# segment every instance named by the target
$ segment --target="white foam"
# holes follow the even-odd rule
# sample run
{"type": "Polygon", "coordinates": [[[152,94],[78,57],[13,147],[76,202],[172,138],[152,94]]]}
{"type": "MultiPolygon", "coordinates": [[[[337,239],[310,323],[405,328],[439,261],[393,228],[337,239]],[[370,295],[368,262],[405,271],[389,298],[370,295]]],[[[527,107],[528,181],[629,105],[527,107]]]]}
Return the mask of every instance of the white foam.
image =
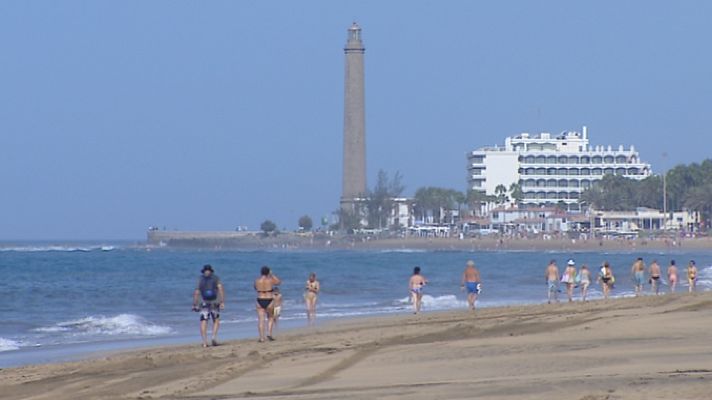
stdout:
{"type": "Polygon", "coordinates": [[[13,340],[2,338],[0,336],[0,352],[18,350],[21,346],[22,345],[18,342],[13,340]]]}
{"type": "Polygon", "coordinates": [[[410,249],[406,248],[404,249],[387,249],[379,251],[382,253],[425,253],[429,251],[425,249],[410,249]]]}
{"type": "Polygon", "coordinates": [[[115,246],[109,246],[105,245],[101,246],[75,246],[53,245],[49,245],[45,246],[26,246],[4,247],[0,247],[0,252],[72,252],[78,252],[107,251],[111,251],[115,249],[115,246]]]}
{"type": "MultiPolygon", "coordinates": [[[[464,308],[467,307],[467,300],[458,300],[457,295],[444,295],[435,297],[427,294],[422,296],[422,304],[424,308],[435,310],[443,310],[464,308]]],[[[410,296],[397,300],[398,304],[402,305],[406,305],[410,303],[410,296]]]]}
{"type": "Polygon", "coordinates": [[[157,336],[170,334],[173,330],[169,327],[150,323],[143,318],[139,316],[131,314],[121,314],[113,317],[97,316],[92,316],[70,321],[61,322],[52,326],[34,329],[35,332],[46,333],[56,333],[60,332],[77,336],[95,335],[104,336],[115,336],[119,335],[134,336],[157,336]]]}

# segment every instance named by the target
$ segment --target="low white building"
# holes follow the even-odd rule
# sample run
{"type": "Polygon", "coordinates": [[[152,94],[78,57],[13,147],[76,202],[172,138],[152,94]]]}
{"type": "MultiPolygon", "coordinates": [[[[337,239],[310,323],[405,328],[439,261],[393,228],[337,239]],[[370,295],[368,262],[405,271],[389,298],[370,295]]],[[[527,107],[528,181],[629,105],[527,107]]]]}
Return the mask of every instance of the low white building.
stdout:
{"type": "Polygon", "coordinates": [[[495,195],[497,186],[503,185],[510,196],[509,189],[513,183],[519,183],[523,193],[522,204],[548,205],[564,202],[569,208],[576,211],[581,193],[606,174],[614,174],[640,180],[649,176],[651,172],[651,165],[641,161],[638,153],[632,145],[627,149],[622,146],[616,147],[590,146],[586,127],[584,125],[582,132],[566,131],[556,136],[546,133],[535,135],[524,133],[506,139],[504,146],[484,147],[468,153],[468,187],[473,190],[483,191],[488,195],[495,195]]]}

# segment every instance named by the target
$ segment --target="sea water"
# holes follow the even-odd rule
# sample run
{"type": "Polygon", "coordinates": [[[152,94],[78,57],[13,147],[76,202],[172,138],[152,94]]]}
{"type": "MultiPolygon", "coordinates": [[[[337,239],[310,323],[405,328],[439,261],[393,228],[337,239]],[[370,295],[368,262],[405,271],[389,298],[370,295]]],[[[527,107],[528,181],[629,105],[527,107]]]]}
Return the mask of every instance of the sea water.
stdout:
{"type": "MultiPolygon", "coordinates": [[[[88,353],[166,344],[198,342],[198,315],[191,312],[192,295],[204,264],[211,264],[226,289],[226,308],[222,313],[221,340],[256,336],[255,294],[253,284],[261,266],[268,265],[283,281],[281,286],[284,302],[280,328],[306,326],[303,290],[309,272],[316,272],[321,285],[318,307],[319,320],[360,316],[409,313],[408,281],[414,266],[420,266],[429,283],[425,289],[423,311],[466,309],[466,296],[460,289],[461,276],[466,260],[473,259],[481,272],[483,284],[478,306],[487,307],[502,305],[541,303],[546,301],[545,268],[550,259],[555,259],[562,270],[568,259],[573,258],[578,266],[587,264],[595,275],[602,261],[610,261],[617,278],[613,296],[632,296],[633,289],[629,271],[634,259],[640,256],[648,263],[656,258],[664,271],[671,259],[676,259],[682,278],[689,259],[696,260],[700,274],[698,290],[712,290],[712,252],[580,252],[576,253],[513,251],[482,252],[401,250],[386,251],[221,251],[156,249],[116,244],[112,245],[47,246],[33,245],[0,247],[0,320],[0,367],[73,359],[88,353]]],[[[594,284],[589,291],[592,299],[601,298],[600,286],[594,284]]],[[[685,278],[677,291],[687,291],[685,278]]]]}

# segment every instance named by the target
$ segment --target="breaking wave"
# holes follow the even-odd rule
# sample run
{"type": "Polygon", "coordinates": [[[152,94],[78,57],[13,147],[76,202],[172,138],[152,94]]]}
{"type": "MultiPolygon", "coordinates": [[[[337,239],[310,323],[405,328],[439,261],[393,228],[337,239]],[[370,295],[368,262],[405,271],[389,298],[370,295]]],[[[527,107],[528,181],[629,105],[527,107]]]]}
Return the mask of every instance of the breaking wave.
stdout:
{"type": "Polygon", "coordinates": [[[167,326],[153,324],[139,316],[131,314],[122,314],[111,317],[99,316],[92,316],[58,323],[52,326],[37,328],[33,332],[42,333],[61,333],[74,336],[157,336],[166,335],[172,333],[172,329],[167,326]]]}

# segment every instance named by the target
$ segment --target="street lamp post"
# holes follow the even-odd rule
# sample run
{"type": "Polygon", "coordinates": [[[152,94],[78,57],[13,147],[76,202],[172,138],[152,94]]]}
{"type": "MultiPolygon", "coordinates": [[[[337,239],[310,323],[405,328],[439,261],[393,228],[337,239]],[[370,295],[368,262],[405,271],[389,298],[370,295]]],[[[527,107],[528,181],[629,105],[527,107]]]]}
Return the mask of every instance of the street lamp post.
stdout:
{"type": "MultiPolygon", "coordinates": [[[[662,175],[663,184],[663,230],[666,230],[667,226],[667,221],[668,217],[667,212],[667,191],[666,180],[667,170],[663,164],[663,177],[662,175]]],[[[667,156],[666,152],[662,153],[663,160],[665,160],[667,156]]],[[[665,161],[662,162],[665,164],[665,161]]]]}

